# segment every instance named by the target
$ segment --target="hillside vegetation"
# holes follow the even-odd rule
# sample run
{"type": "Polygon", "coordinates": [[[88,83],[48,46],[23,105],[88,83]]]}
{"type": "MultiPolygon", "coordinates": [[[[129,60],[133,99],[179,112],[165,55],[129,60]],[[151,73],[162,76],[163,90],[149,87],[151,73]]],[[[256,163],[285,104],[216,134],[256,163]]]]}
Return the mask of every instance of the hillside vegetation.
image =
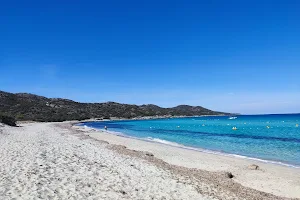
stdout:
{"type": "Polygon", "coordinates": [[[226,113],[217,112],[198,106],[181,105],[173,108],[163,108],[152,104],[137,106],[139,105],[122,104],[114,102],[98,103],[81,103],[66,99],[56,98],[48,98],[32,94],[24,93],[16,93],[16,94],[0,91],[0,115],[13,117],[19,120],[49,121],[80,120],[94,118],[108,118],[112,117],[125,118],[132,118],[150,116],[163,116],[167,115],[174,116],[185,116],[208,115],[221,115],[226,113]]]}

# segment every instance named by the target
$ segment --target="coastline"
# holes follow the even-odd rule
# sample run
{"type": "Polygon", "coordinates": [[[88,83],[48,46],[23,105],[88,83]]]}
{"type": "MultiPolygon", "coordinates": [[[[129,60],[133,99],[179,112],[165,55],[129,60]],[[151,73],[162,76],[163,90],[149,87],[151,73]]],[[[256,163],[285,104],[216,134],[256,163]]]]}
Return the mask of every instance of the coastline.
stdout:
{"type": "Polygon", "coordinates": [[[173,142],[168,141],[155,138],[147,138],[143,139],[143,138],[132,137],[127,135],[120,132],[107,131],[99,129],[95,129],[98,131],[109,134],[115,135],[119,137],[122,137],[137,140],[143,141],[171,146],[176,148],[180,148],[193,151],[210,154],[215,155],[226,156],[224,157],[238,158],[265,163],[268,163],[276,165],[300,169],[300,165],[290,164],[292,163],[287,163],[277,160],[269,160],[258,158],[235,154],[225,152],[217,151],[201,148],[199,148],[187,146],[173,142]]]}
{"type": "Polygon", "coordinates": [[[76,125],[80,121],[71,121],[67,122],[59,122],[43,123],[37,122],[20,123],[18,127],[0,126],[0,154],[3,155],[0,164],[0,199],[31,199],[35,198],[46,199],[172,199],[200,200],[217,199],[227,200],[236,199],[255,200],[260,199],[267,200],[300,199],[300,170],[266,163],[254,162],[239,158],[233,158],[220,155],[216,155],[175,147],[163,144],[112,135],[101,131],[76,125]],[[258,164],[261,169],[255,170],[248,168],[249,164],[258,164]],[[231,178],[229,171],[233,174],[231,178]]]}
{"type": "Polygon", "coordinates": [[[92,128],[74,125],[74,128],[84,131],[86,135],[95,139],[108,142],[112,144],[125,146],[129,149],[136,151],[145,151],[153,153],[155,157],[163,160],[170,164],[195,169],[205,170],[213,172],[221,172],[228,171],[232,172],[235,177],[234,180],[244,186],[283,197],[296,198],[300,198],[300,170],[299,166],[286,166],[285,163],[281,164],[275,161],[268,161],[236,155],[225,155],[221,153],[209,152],[205,150],[201,151],[187,148],[182,148],[182,146],[175,146],[152,141],[129,137],[122,135],[112,134],[105,131],[99,130],[92,128]],[[260,170],[249,170],[248,167],[254,164],[259,166],[260,170]]]}
{"type": "MultiPolygon", "coordinates": [[[[219,155],[229,157],[234,157],[251,160],[265,163],[269,163],[277,165],[283,166],[300,169],[300,164],[286,161],[278,159],[269,159],[238,154],[222,151],[207,149],[201,147],[197,147],[187,146],[183,144],[178,143],[160,139],[161,138],[150,138],[152,137],[144,138],[130,136],[120,131],[113,131],[109,130],[109,131],[92,127],[90,127],[84,124],[84,123],[89,122],[103,122],[108,121],[106,122],[112,121],[110,122],[117,121],[123,121],[121,120],[130,121],[141,120],[141,121],[145,120],[166,119],[170,119],[169,117],[163,116],[158,116],[158,118],[150,118],[146,117],[141,118],[131,119],[113,118],[109,120],[108,119],[104,120],[91,119],[80,121],[77,123],[72,123],[72,125],[77,126],[85,126],[89,128],[103,132],[107,132],[107,133],[119,136],[138,140],[152,142],[161,144],[165,144],[167,145],[190,150],[195,151],[206,153],[219,155]]],[[[203,115],[201,116],[180,116],[172,117],[170,118],[178,119],[183,118],[204,117],[223,116],[227,116],[228,118],[228,115],[203,115]]],[[[272,114],[273,115],[278,115],[276,114],[272,114]]],[[[270,115],[270,114],[266,114],[266,115],[270,115]]]]}
{"type": "MultiPolygon", "coordinates": [[[[207,117],[222,116],[237,116],[240,114],[219,114],[217,115],[196,115],[190,116],[182,115],[174,116],[170,115],[154,116],[148,116],[142,117],[128,118],[110,117],[109,119],[99,118],[95,118],[87,119],[79,121],[79,123],[89,122],[104,121],[114,121],[131,120],[144,120],[167,119],[185,118],[203,117],[207,117]]],[[[76,121],[75,119],[74,121],[76,121]]]]}
{"type": "Polygon", "coordinates": [[[85,127],[85,129],[89,129],[97,131],[102,133],[106,133],[108,134],[131,139],[143,141],[154,143],[161,144],[178,148],[186,149],[189,150],[199,152],[210,154],[223,156],[227,157],[238,158],[249,160],[256,161],[264,163],[268,163],[276,165],[300,169],[300,165],[298,165],[290,163],[286,163],[282,161],[278,160],[269,160],[260,158],[252,157],[236,154],[229,153],[225,152],[212,150],[201,148],[192,147],[177,143],[159,139],[157,138],[150,138],[152,137],[146,138],[140,138],[127,135],[121,132],[109,131],[95,128],[84,125],[81,125],[81,123],[74,123],[73,126],[77,127],[75,126],[85,127]]]}

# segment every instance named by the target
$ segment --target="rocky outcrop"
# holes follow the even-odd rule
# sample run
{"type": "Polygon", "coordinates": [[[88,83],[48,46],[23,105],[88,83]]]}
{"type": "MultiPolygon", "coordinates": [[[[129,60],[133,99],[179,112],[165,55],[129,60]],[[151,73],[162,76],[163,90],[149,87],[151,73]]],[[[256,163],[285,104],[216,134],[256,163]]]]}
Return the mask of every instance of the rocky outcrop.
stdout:
{"type": "Polygon", "coordinates": [[[5,116],[0,116],[0,122],[7,125],[12,126],[16,126],[16,121],[13,117],[5,116]]]}

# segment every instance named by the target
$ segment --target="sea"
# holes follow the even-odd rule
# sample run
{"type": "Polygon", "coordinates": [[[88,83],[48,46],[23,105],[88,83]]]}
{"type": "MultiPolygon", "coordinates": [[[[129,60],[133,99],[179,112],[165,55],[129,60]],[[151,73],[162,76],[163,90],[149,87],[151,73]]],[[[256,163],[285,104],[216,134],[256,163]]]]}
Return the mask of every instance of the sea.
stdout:
{"type": "Polygon", "coordinates": [[[168,145],[216,154],[222,154],[226,156],[231,156],[240,157],[283,165],[291,167],[300,168],[300,114],[279,114],[275,115],[254,115],[222,116],[196,117],[144,120],[124,120],[112,121],[90,122],[82,123],[81,125],[103,130],[106,125],[109,133],[113,134],[161,143],[168,145]]]}

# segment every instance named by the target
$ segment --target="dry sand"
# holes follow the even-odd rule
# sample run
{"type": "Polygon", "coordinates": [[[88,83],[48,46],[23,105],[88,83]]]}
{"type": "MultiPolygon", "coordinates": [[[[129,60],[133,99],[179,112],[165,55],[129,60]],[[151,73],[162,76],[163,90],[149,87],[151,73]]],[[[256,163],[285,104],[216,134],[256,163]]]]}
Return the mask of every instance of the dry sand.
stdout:
{"type": "Polygon", "coordinates": [[[275,165],[255,162],[242,159],[213,155],[164,145],[116,136],[90,129],[84,129],[72,126],[68,121],[64,123],[33,123],[21,124],[21,127],[14,127],[0,126],[0,199],[112,199],[242,199],[287,199],[283,197],[300,197],[300,185],[299,170],[275,165]],[[258,164],[262,170],[248,170],[247,166],[254,163],[258,164]],[[231,179],[224,176],[224,171],[231,171],[235,177],[231,179]]]}
{"type": "Polygon", "coordinates": [[[279,165],[241,158],[231,156],[217,155],[209,153],[196,151],[168,145],[119,136],[108,133],[104,131],[97,131],[94,129],[78,127],[88,132],[89,137],[90,136],[97,139],[106,141],[112,144],[123,145],[133,150],[152,152],[155,156],[155,157],[163,160],[170,164],[191,168],[195,168],[215,172],[230,172],[235,176],[234,181],[244,186],[283,197],[296,198],[300,198],[300,168],[293,168],[279,165]],[[260,169],[258,170],[250,170],[248,167],[254,164],[258,165],[260,169]]]}

